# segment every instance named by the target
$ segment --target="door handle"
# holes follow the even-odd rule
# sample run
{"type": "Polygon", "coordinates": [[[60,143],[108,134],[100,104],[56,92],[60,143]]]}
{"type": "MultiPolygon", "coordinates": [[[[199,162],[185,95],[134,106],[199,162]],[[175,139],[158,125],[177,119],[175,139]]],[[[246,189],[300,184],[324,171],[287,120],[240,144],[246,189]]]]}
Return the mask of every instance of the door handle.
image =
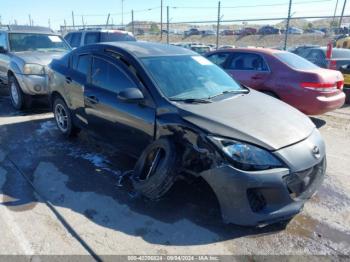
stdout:
{"type": "Polygon", "coordinates": [[[72,78],[70,77],[66,77],[66,83],[69,84],[72,82],[72,78]]]}
{"type": "Polygon", "coordinates": [[[95,96],[87,96],[87,100],[92,104],[98,104],[99,103],[99,99],[95,96]]]}

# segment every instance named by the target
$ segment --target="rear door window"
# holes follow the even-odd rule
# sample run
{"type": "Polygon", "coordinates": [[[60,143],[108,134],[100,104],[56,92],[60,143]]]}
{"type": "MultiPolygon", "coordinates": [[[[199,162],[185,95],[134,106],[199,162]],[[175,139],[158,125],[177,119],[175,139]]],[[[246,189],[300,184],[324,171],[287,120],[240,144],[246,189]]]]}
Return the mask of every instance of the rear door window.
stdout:
{"type": "Polygon", "coordinates": [[[319,67],[304,58],[301,57],[295,54],[288,52],[276,52],[278,53],[274,53],[274,56],[283,63],[287,65],[292,68],[299,70],[309,70],[318,69],[319,67]]]}
{"type": "Polygon", "coordinates": [[[94,57],[91,75],[91,80],[93,85],[100,88],[116,93],[118,93],[123,90],[128,88],[132,88],[137,86],[127,75],[123,70],[102,58],[94,57]]]}
{"type": "Polygon", "coordinates": [[[263,57],[257,54],[247,53],[233,53],[231,57],[231,61],[229,62],[228,69],[233,70],[255,71],[260,71],[264,72],[265,71],[269,71],[268,67],[263,57]]]}
{"type": "Polygon", "coordinates": [[[210,61],[217,65],[221,67],[224,67],[229,56],[229,53],[215,53],[217,54],[213,54],[207,57],[210,61]]]}
{"type": "Polygon", "coordinates": [[[77,71],[82,74],[86,76],[87,76],[90,68],[91,63],[91,59],[90,55],[84,54],[79,56],[77,61],[76,70],[77,71]]]}
{"type": "Polygon", "coordinates": [[[85,34],[84,44],[86,45],[100,42],[100,33],[98,32],[90,32],[85,34]]]}
{"type": "Polygon", "coordinates": [[[82,34],[81,32],[79,33],[72,33],[71,39],[70,43],[71,47],[76,48],[80,46],[82,34]]]}

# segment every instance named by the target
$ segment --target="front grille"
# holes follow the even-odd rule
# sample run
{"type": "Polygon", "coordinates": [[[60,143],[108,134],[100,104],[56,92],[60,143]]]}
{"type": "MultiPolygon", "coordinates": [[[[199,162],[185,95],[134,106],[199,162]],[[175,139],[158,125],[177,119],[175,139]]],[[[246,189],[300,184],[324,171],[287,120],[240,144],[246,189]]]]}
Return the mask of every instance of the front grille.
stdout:
{"type": "Polygon", "coordinates": [[[247,195],[250,206],[253,212],[258,212],[262,210],[266,207],[266,200],[262,193],[257,189],[248,189],[247,191],[247,195]]]}
{"type": "Polygon", "coordinates": [[[306,199],[311,197],[316,190],[318,186],[322,181],[324,176],[326,163],[325,159],[318,164],[306,170],[299,172],[294,173],[283,177],[284,181],[286,184],[289,192],[292,199],[306,199]]]}

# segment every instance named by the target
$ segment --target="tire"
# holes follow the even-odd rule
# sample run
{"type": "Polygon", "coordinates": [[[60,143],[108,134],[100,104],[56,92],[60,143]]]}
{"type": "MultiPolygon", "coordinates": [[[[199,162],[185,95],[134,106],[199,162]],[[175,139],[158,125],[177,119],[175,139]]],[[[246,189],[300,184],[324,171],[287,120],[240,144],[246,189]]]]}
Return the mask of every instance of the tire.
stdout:
{"type": "Polygon", "coordinates": [[[135,166],[132,182],[135,190],[150,200],[157,200],[164,196],[170,189],[176,180],[177,174],[176,170],[178,159],[174,143],[169,140],[164,138],[156,141],[147,147],[141,155],[135,166]]]}
{"type": "Polygon", "coordinates": [[[17,80],[14,76],[10,76],[9,78],[8,87],[9,89],[12,106],[17,110],[29,109],[31,106],[31,100],[32,102],[31,96],[24,94],[19,85],[17,80]]]}
{"type": "Polygon", "coordinates": [[[60,131],[64,136],[68,137],[72,137],[79,133],[80,129],[75,126],[72,120],[72,115],[70,110],[62,98],[58,97],[54,99],[53,106],[53,110],[56,123],[57,126],[60,131]]]}

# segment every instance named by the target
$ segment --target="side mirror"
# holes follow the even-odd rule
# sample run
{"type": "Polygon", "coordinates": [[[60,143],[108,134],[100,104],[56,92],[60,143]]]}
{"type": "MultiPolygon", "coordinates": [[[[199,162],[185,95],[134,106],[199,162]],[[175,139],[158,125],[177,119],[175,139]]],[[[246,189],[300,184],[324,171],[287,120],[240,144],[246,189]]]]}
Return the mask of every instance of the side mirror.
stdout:
{"type": "Polygon", "coordinates": [[[118,99],[124,102],[131,102],[129,103],[135,102],[139,102],[143,100],[144,98],[144,96],[142,92],[137,88],[128,88],[120,92],[119,93],[117,97],[118,97],[118,99]]]}
{"type": "Polygon", "coordinates": [[[8,52],[7,48],[6,50],[5,47],[1,46],[0,46],[0,53],[4,54],[8,52]]]}

